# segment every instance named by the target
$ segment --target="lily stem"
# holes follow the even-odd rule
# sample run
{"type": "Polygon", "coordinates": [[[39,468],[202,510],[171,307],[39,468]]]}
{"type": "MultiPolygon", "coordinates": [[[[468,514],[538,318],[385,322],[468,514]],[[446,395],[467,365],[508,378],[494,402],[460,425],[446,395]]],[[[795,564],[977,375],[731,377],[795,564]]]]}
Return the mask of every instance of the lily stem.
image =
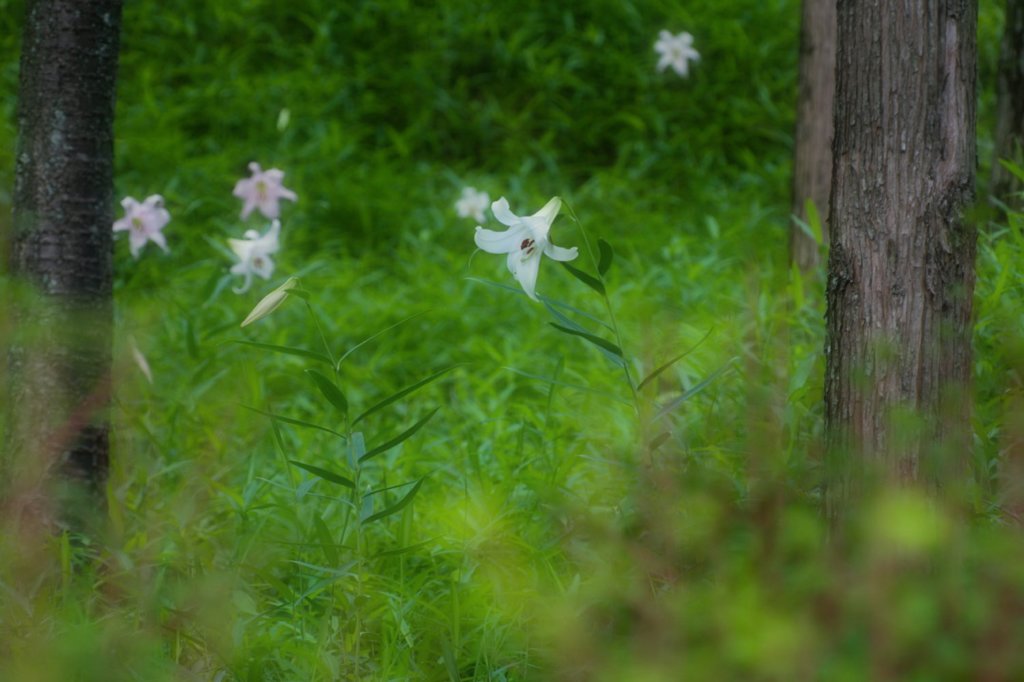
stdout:
{"type": "MultiPolygon", "coordinates": [[[[598,278],[602,284],[602,294],[608,314],[610,323],[618,349],[623,350],[622,336],[618,325],[610,298],[607,293],[607,284],[604,276],[598,268],[598,262],[591,244],[587,231],[571,206],[566,203],[569,213],[581,232],[585,246],[598,278]]],[[[636,387],[631,375],[628,361],[623,352],[622,363],[624,375],[631,392],[635,412],[638,418],[641,412],[639,399],[636,387]]]]}
{"type": "Polygon", "coordinates": [[[335,369],[335,374],[337,374],[337,363],[335,362],[334,355],[327,340],[321,324],[319,318],[308,301],[303,299],[307,309],[311,317],[312,318],[331,364],[335,369]]]}

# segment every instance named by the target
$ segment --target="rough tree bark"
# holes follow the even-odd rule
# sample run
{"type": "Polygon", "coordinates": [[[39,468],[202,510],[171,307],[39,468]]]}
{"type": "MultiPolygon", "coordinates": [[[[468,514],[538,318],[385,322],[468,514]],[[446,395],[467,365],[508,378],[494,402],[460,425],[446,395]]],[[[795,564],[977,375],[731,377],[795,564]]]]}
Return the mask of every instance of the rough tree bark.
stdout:
{"type": "Polygon", "coordinates": [[[995,144],[990,187],[991,195],[1017,208],[1023,203],[1014,199],[1012,195],[1022,190],[1022,184],[1014,175],[999,163],[999,159],[1008,159],[1020,165],[1024,162],[1024,0],[1007,0],[1006,4],[1004,33],[1002,39],[997,82],[997,102],[995,144]]]}
{"type": "MultiPolygon", "coordinates": [[[[797,104],[791,214],[804,221],[808,220],[804,205],[809,200],[813,201],[821,220],[824,242],[828,244],[828,226],[827,221],[832,172],[833,102],[835,88],[836,14],[836,0],[803,0],[799,68],[799,90],[797,104]]],[[[790,258],[805,272],[817,268],[819,261],[819,246],[795,223],[790,231],[790,258]]]]}
{"type": "Polygon", "coordinates": [[[845,449],[857,463],[877,462],[883,471],[904,481],[934,478],[921,467],[923,453],[940,443],[962,461],[966,459],[969,408],[965,395],[971,368],[970,329],[976,241],[975,229],[962,216],[972,199],[976,159],[976,39],[977,9],[976,0],[839,0],[833,191],[831,203],[832,241],[829,262],[827,330],[826,418],[833,446],[845,449]],[[924,419],[911,430],[893,424],[903,412],[924,419]]]}
{"type": "MultiPolygon", "coordinates": [[[[7,446],[16,485],[42,487],[55,471],[98,487],[107,475],[109,424],[105,413],[110,387],[112,308],[113,134],[116,72],[120,37],[122,0],[29,0],[26,8],[20,69],[13,231],[8,264],[13,280],[23,285],[14,307],[16,333],[9,349],[9,404],[7,446]]],[[[23,489],[12,494],[34,494],[23,489]]]]}

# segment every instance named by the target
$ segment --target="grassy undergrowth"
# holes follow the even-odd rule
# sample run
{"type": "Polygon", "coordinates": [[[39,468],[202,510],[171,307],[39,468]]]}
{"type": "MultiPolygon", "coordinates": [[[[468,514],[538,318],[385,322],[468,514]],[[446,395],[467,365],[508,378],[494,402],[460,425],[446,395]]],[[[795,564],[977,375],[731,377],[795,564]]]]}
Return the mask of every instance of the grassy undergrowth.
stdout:
{"type": "MultiPolygon", "coordinates": [[[[821,514],[823,275],[797,276],[786,265],[797,2],[591,2],[573,10],[543,2],[149,2],[127,5],[118,118],[118,192],[140,197],[160,191],[171,212],[169,255],[149,246],[136,262],[118,241],[113,463],[103,532],[92,537],[0,535],[0,680],[442,680],[911,679],[1011,677],[1024,666],[1019,649],[1024,590],[1014,475],[1020,435],[1021,224],[1017,216],[982,225],[977,296],[975,462],[951,500],[880,488],[831,543],[821,514]],[[567,203],[551,234],[557,245],[581,247],[580,268],[597,273],[584,245],[603,238],[615,251],[603,281],[617,336],[603,298],[552,261],[543,262],[537,291],[574,308],[563,315],[621,346],[635,384],[678,354],[686,354],[633,395],[620,366],[588,340],[553,328],[566,322],[516,290],[501,258],[473,251],[473,221],[456,217],[452,206],[465,184],[508,197],[516,213],[530,214],[555,194],[567,203]],[[300,201],[283,206],[282,247],[273,279],[236,296],[225,239],[261,223],[239,221],[231,186],[252,159],[285,169],[300,201]],[[654,70],[653,38],[664,27],[692,32],[702,57],[688,81],[654,70]],[[306,292],[249,327],[238,326],[258,300],[292,275],[306,292]],[[359,456],[433,414],[409,439],[360,463],[359,456]],[[445,374],[352,424],[362,411],[444,369],[445,374]],[[342,388],[347,407],[318,389],[311,368],[342,388]],[[152,383],[133,360],[132,344],[148,359],[152,383]]],[[[20,2],[0,0],[0,79],[13,92],[20,2]]],[[[1001,11],[988,1],[982,6],[982,81],[990,84],[1001,11]]],[[[13,103],[6,101],[0,139],[0,178],[7,187],[13,162],[13,103]]]]}

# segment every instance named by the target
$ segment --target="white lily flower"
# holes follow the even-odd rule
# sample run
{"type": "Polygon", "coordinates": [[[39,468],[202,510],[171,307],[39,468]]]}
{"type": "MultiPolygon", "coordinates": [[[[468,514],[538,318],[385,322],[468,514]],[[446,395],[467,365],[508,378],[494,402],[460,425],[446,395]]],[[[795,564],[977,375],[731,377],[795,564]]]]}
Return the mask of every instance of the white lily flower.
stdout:
{"type": "Polygon", "coordinates": [[[282,185],[284,175],[283,171],[273,168],[263,171],[258,163],[253,162],[248,165],[253,176],[238,181],[233,191],[234,196],[241,198],[244,202],[241,214],[242,220],[246,219],[253,209],[258,209],[266,218],[275,219],[279,217],[279,200],[284,199],[292,201],[297,201],[297,195],[282,185]]]}
{"type": "Polygon", "coordinates": [[[280,224],[279,220],[274,220],[266,233],[262,236],[255,230],[246,230],[243,239],[228,239],[230,247],[240,261],[231,268],[230,273],[245,276],[241,288],[233,288],[234,292],[240,294],[248,291],[251,285],[253,275],[257,275],[264,279],[269,279],[274,269],[274,264],[270,256],[279,250],[279,240],[280,224]]]}
{"type": "Polygon", "coordinates": [[[692,47],[693,39],[692,35],[686,32],[675,35],[666,30],[659,31],[659,37],[654,46],[655,50],[661,55],[657,67],[658,71],[663,71],[670,66],[682,77],[687,77],[689,72],[689,61],[699,61],[700,57],[699,53],[692,47]]]}
{"type": "Polygon", "coordinates": [[[128,231],[130,250],[133,258],[138,258],[139,253],[148,241],[153,241],[167,253],[168,249],[166,239],[161,231],[170,219],[169,211],[165,210],[162,195],[150,195],[141,204],[131,197],[127,197],[122,200],[121,204],[125,211],[125,216],[113,223],[113,232],[128,231]]]}
{"type": "Polygon", "coordinates": [[[559,197],[552,198],[541,210],[529,217],[519,217],[512,213],[507,200],[502,197],[491,205],[491,209],[496,219],[510,229],[503,232],[489,230],[476,226],[475,243],[481,250],[495,254],[507,254],[507,266],[529,297],[537,302],[535,287],[542,254],[558,261],[571,261],[579,255],[576,246],[568,249],[553,245],[548,238],[551,225],[560,210],[561,202],[559,197]]]}
{"type": "Polygon", "coordinates": [[[458,216],[463,218],[472,217],[479,223],[485,221],[485,211],[490,201],[488,193],[479,191],[472,187],[465,187],[462,192],[461,198],[456,202],[455,206],[458,216]]]}

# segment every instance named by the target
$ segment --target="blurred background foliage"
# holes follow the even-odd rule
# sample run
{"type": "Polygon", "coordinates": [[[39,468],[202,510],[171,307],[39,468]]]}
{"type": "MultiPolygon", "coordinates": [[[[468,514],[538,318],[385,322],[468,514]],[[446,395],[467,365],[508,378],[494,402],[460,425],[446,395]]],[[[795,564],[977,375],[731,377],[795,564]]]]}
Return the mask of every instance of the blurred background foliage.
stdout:
{"type": "MultiPolygon", "coordinates": [[[[169,255],[150,247],[134,262],[118,239],[115,443],[107,531],[98,537],[26,537],[0,530],[0,680],[334,680],[1015,679],[1022,671],[1024,584],[1019,526],[1024,496],[1013,484],[1022,460],[1022,218],[979,209],[975,447],[972,471],[944,497],[880,488],[835,536],[821,517],[823,272],[805,279],[789,271],[786,254],[799,9],[797,0],[623,1],[127,0],[117,118],[117,195],[164,194],[171,214],[169,255]],[[636,420],[619,372],[583,341],[559,335],[543,307],[466,276],[511,283],[501,259],[473,253],[471,221],[456,217],[452,206],[466,184],[507,197],[522,215],[560,194],[592,237],[608,239],[617,253],[606,282],[635,375],[642,376],[684,349],[692,351],[648,388],[647,405],[690,396],[662,420],[636,420]],[[310,360],[235,343],[239,339],[322,351],[321,335],[297,299],[245,331],[236,326],[258,299],[290,275],[300,275],[327,343],[337,355],[386,328],[347,360],[337,377],[351,404],[363,407],[452,364],[452,373],[366,421],[367,443],[379,443],[437,407],[440,411],[417,436],[367,465],[366,480],[384,488],[427,477],[413,504],[373,526],[354,544],[344,490],[284,462],[293,458],[351,475],[333,436],[291,423],[276,431],[252,407],[335,428],[337,416],[308,380],[310,360]],[[241,223],[231,188],[251,160],[282,169],[300,201],[284,205],[276,276],[242,297],[231,294],[225,240],[260,222],[241,223]],[[660,29],[691,32],[701,57],[688,79],[656,71],[653,44],[660,29]],[[155,380],[147,383],[132,361],[131,342],[147,356],[155,380]]],[[[7,226],[13,177],[18,46],[23,0],[0,2],[0,228],[7,226]]],[[[980,189],[987,178],[1002,3],[980,2],[980,189]]],[[[538,290],[603,319],[603,303],[548,261],[538,290]]],[[[585,246],[567,207],[552,233],[558,245],[585,246]]],[[[400,488],[372,496],[375,511],[400,498],[400,488]]]]}

